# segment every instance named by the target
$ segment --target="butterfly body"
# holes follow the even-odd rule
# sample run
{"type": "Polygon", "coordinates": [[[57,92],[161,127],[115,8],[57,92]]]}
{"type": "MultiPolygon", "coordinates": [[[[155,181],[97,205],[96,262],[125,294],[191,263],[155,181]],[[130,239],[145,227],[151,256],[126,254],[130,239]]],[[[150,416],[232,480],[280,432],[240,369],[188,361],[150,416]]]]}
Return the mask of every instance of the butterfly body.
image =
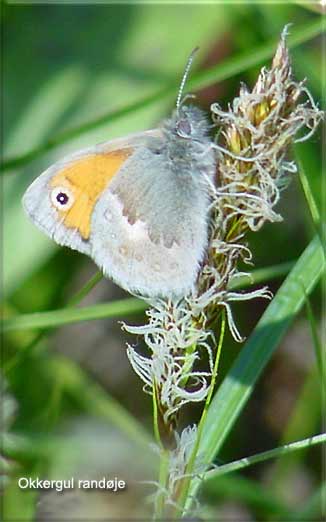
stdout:
{"type": "Polygon", "coordinates": [[[66,157],[48,169],[35,180],[25,193],[23,200],[24,207],[34,223],[59,244],[68,246],[92,257],[104,273],[128,291],[148,297],[169,297],[186,295],[193,289],[207,243],[210,199],[208,185],[215,177],[216,159],[208,133],[208,123],[202,111],[192,105],[179,107],[170,119],[166,121],[162,128],[103,143],[66,157]]]}

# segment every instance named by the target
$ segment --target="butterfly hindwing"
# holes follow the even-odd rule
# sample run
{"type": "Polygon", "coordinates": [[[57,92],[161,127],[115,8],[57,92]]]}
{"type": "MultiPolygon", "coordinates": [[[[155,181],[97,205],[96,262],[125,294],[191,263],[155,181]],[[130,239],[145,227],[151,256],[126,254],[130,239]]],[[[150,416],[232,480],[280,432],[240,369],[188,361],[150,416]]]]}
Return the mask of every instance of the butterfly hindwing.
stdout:
{"type": "Polygon", "coordinates": [[[189,291],[194,283],[207,241],[208,191],[200,184],[200,175],[196,178],[182,177],[182,173],[173,170],[167,156],[168,151],[156,141],[139,148],[124,165],[108,187],[96,206],[92,220],[92,255],[98,265],[102,267],[104,272],[125,288],[144,295],[180,295],[189,291]]]}

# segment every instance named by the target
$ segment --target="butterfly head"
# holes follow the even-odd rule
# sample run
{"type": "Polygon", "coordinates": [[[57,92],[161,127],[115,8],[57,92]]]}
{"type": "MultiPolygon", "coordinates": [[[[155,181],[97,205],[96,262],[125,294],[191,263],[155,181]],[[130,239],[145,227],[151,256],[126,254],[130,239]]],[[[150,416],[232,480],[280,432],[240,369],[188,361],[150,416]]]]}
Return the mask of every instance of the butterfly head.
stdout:
{"type": "Polygon", "coordinates": [[[171,125],[168,126],[174,136],[187,140],[200,140],[207,136],[209,127],[204,112],[192,105],[184,103],[190,98],[194,98],[194,95],[190,94],[183,95],[185,86],[195,54],[196,54],[199,48],[197,46],[192,52],[188,58],[183,76],[180,85],[176,102],[176,109],[171,119],[171,125]]]}
{"type": "Polygon", "coordinates": [[[183,105],[176,110],[174,115],[172,118],[173,131],[177,137],[187,140],[200,140],[208,135],[209,127],[207,118],[204,112],[194,105],[183,105]]]}

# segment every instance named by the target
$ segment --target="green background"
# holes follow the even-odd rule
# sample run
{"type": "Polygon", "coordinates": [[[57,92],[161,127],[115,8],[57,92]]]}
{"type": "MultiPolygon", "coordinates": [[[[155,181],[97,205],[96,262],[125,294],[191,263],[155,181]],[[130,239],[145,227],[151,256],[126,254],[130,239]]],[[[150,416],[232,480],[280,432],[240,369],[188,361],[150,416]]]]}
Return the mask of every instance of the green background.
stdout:
{"type": "MultiPolygon", "coordinates": [[[[187,57],[195,46],[201,46],[193,68],[193,76],[216,65],[224,66],[224,81],[209,80],[205,89],[196,91],[198,104],[208,111],[211,103],[217,101],[225,108],[238,92],[240,80],[252,86],[262,65],[271,63],[266,59],[252,66],[250,61],[266,45],[276,41],[285,24],[292,23],[290,33],[294,34],[320,17],[317,9],[291,4],[172,4],[94,5],[5,5],[2,15],[4,41],[3,88],[4,159],[17,160],[17,167],[6,170],[3,177],[3,270],[4,310],[8,316],[61,308],[97,270],[92,261],[80,254],[56,246],[29,222],[21,207],[21,197],[30,182],[49,165],[67,153],[105,140],[154,127],[173,110],[179,83],[187,57]],[[103,122],[42,153],[36,154],[41,145],[107,114],[103,122]],[[226,73],[237,58],[242,68],[226,73]]],[[[125,352],[125,343],[135,341],[121,332],[117,321],[129,315],[117,313],[115,318],[72,325],[53,331],[36,343],[37,331],[27,330],[8,332],[3,359],[6,380],[5,421],[12,424],[6,453],[10,456],[4,512],[4,519],[35,520],[37,495],[17,489],[15,476],[62,476],[96,469],[144,478],[151,474],[144,464],[148,450],[139,448],[151,432],[151,400],[142,391],[141,383],[131,370],[125,352]],[[115,399],[140,422],[134,425],[117,406],[115,399]]],[[[320,392],[310,325],[320,331],[321,291],[318,287],[312,295],[310,321],[304,312],[296,318],[218,457],[218,462],[225,462],[320,432],[321,415],[320,392]]],[[[233,520],[279,520],[309,508],[316,518],[320,511],[321,457],[317,448],[250,469],[239,476],[234,474],[211,481],[204,490],[202,516],[233,520]]],[[[284,217],[284,223],[267,225],[250,239],[256,267],[261,268],[296,260],[314,234],[314,226],[297,177],[284,194],[278,209],[284,217]]],[[[291,52],[296,79],[307,78],[307,84],[317,102],[321,98],[321,39],[314,38],[295,47],[291,52]]],[[[114,497],[108,514],[101,502],[91,496],[83,509],[84,498],[74,502],[74,517],[90,512],[94,518],[143,516],[146,495],[131,488],[127,497],[114,497]]],[[[302,144],[297,150],[318,208],[322,203],[320,137],[316,135],[306,144],[302,144]]],[[[267,304],[258,301],[235,306],[235,317],[242,333],[248,336],[267,304]]],[[[129,297],[109,281],[102,279],[83,301],[84,306],[129,297]]],[[[221,380],[241,348],[228,336],[222,356],[221,380]]],[[[200,411],[198,407],[184,410],[182,422],[188,424],[196,420],[200,411]]],[[[71,508],[56,504],[50,509],[62,521],[71,508]]],[[[276,292],[281,279],[271,278],[268,286],[276,292]]],[[[145,318],[139,313],[127,321],[141,323],[145,318]]]]}

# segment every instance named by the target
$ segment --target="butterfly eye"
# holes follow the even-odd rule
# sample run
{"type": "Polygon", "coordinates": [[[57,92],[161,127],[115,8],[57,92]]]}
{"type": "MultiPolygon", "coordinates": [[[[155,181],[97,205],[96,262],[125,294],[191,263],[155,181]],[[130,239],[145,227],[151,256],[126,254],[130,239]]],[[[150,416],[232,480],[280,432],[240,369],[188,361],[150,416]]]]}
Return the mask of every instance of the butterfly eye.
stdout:
{"type": "Polygon", "coordinates": [[[73,195],[70,190],[65,187],[57,187],[52,190],[51,195],[51,201],[54,206],[58,209],[63,210],[67,210],[71,207],[74,202],[74,198],[73,195]]]}
{"type": "Polygon", "coordinates": [[[176,127],[176,131],[179,136],[185,138],[189,138],[191,135],[192,130],[190,122],[186,119],[181,119],[177,122],[176,127]]]}

